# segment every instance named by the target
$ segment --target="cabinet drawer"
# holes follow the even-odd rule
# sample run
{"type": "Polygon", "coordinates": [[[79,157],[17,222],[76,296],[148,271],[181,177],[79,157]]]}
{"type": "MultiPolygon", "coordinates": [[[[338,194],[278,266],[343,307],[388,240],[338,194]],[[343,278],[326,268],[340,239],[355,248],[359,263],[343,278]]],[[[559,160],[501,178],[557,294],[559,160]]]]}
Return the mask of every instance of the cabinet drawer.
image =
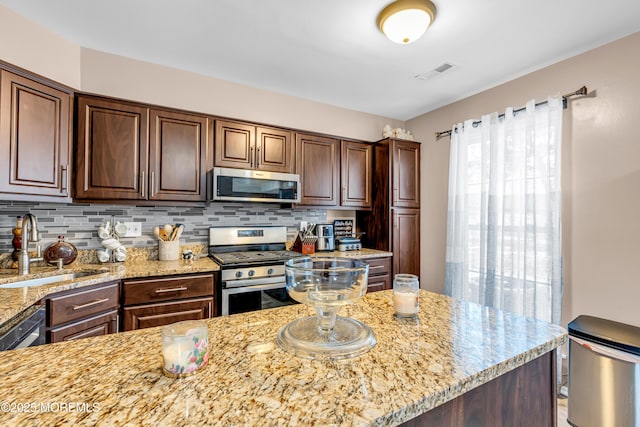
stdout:
{"type": "Polygon", "coordinates": [[[101,336],[117,332],[118,326],[118,310],[113,311],[86,319],[81,320],[61,327],[53,328],[48,332],[49,336],[48,342],[53,343],[97,336],[101,336]]]}
{"type": "Polygon", "coordinates": [[[80,289],[55,295],[47,299],[48,313],[48,326],[52,327],[107,311],[118,307],[119,291],[119,282],[112,282],[105,285],[88,289],[80,289]]]}
{"type": "Polygon", "coordinates": [[[369,264],[369,276],[383,275],[387,274],[387,275],[391,273],[391,257],[383,257],[379,258],[368,259],[364,260],[369,264]]]}
{"type": "Polygon", "coordinates": [[[213,274],[203,274],[199,275],[185,276],[162,278],[153,278],[141,280],[123,280],[124,305],[131,305],[174,300],[197,297],[212,297],[214,287],[213,274]]]}
{"type": "Polygon", "coordinates": [[[123,311],[123,330],[126,331],[166,325],[180,321],[189,320],[200,320],[212,317],[213,309],[213,297],[208,298],[194,299],[175,302],[170,302],[129,307],[125,307],[123,311]]]}
{"type": "Polygon", "coordinates": [[[370,276],[368,282],[367,292],[372,292],[379,291],[392,288],[391,283],[391,277],[389,273],[385,275],[377,276],[370,276]]]}

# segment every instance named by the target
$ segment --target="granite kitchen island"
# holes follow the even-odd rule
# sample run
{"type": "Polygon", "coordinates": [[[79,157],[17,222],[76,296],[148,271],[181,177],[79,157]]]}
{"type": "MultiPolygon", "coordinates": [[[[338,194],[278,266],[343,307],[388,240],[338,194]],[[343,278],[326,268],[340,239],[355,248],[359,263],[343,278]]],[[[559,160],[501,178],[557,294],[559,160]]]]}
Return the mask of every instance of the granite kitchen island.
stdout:
{"type": "Polygon", "coordinates": [[[0,373],[2,389],[1,425],[218,425],[222,426],[259,425],[304,426],[314,425],[359,426],[433,423],[451,425],[464,425],[475,420],[527,420],[526,425],[555,426],[555,380],[555,349],[567,340],[566,331],[560,327],[423,291],[420,297],[420,313],[417,320],[395,320],[391,301],[392,290],[368,294],[361,302],[340,311],[369,325],[377,337],[377,344],[371,351],[357,358],[337,361],[308,360],[285,353],[275,343],[276,333],[289,321],[312,314],[311,307],[297,305],[207,320],[210,348],[209,364],[194,376],[173,380],[162,374],[161,327],[0,353],[0,373]]]}

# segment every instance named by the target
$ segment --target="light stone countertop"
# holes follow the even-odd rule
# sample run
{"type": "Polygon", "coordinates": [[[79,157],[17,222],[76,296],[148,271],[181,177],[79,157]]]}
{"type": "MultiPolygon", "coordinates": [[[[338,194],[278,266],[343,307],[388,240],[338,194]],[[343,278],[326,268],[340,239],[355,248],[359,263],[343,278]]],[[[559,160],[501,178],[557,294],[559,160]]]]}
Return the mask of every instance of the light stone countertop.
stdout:
{"type": "Polygon", "coordinates": [[[197,273],[219,271],[219,266],[207,257],[192,261],[163,261],[139,259],[113,264],[85,264],[75,263],[65,267],[62,272],[52,267],[36,267],[31,269],[32,273],[26,276],[17,276],[16,271],[7,269],[0,270],[0,326],[43,298],[53,293],[126,278],[133,278],[197,273]],[[104,272],[98,274],[52,284],[21,288],[2,288],[1,285],[27,279],[55,276],[61,274],[79,271],[104,272]]]}
{"type": "Polygon", "coordinates": [[[296,305],[207,320],[210,352],[209,364],[191,377],[172,380],[161,373],[161,328],[154,328],[0,353],[0,373],[3,390],[3,410],[0,414],[0,425],[126,425],[219,426],[396,425],[423,413],[542,355],[567,342],[567,333],[561,327],[421,290],[418,320],[395,320],[390,290],[369,294],[355,305],[343,308],[340,314],[352,316],[370,326],[378,340],[376,346],[361,357],[338,361],[304,359],[287,354],[276,345],[275,338],[280,328],[292,320],[313,314],[311,307],[296,305]]]}
{"type": "MultiPolygon", "coordinates": [[[[135,256],[128,257],[127,262],[111,264],[96,264],[76,262],[59,271],[54,267],[31,267],[32,274],[25,276],[17,276],[17,270],[7,269],[0,269],[0,328],[6,322],[43,298],[53,293],[119,279],[188,274],[197,273],[219,271],[219,266],[209,258],[205,256],[193,261],[162,261],[146,259],[147,254],[134,252],[135,256]],[[76,271],[104,272],[99,274],[58,283],[33,287],[17,288],[2,288],[1,285],[27,279],[46,277],[76,271]]],[[[393,253],[371,249],[363,249],[359,251],[339,252],[318,252],[313,256],[326,256],[367,258],[392,256],[393,253]]]]}

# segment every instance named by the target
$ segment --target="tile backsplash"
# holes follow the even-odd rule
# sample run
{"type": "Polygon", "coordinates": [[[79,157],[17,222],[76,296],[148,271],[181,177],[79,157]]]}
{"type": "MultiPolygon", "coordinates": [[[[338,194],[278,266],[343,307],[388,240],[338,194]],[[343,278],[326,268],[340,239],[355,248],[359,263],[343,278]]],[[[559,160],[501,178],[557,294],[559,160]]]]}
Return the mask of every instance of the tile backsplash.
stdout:
{"type": "Polygon", "coordinates": [[[203,207],[173,207],[161,206],[151,207],[101,204],[71,204],[5,201],[0,201],[0,253],[12,251],[11,241],[13,237],[11,230],[15,227],[17,216],[22,216],[28,212],[37,216],[41,239],[40,245],[43,249],[57,240],[57,236],[62,235],[79,249],[96,249],[101,247],[97,232],[98,225],[114,216],[117,222],[142,222],[142,237],[119,239],[126,247],[147,247],[157,244],[152,228],[157,225],[181,223],[185,225],[180,244],[208,244],[208,228],[212,226],[238,226],[279,225],[288,227],[288,240],[294,240],[300,221],[324,223],[327,217],[327,211],[323,209],[281,208],[278,204],[254,203],[212,203],[203,207]]]}

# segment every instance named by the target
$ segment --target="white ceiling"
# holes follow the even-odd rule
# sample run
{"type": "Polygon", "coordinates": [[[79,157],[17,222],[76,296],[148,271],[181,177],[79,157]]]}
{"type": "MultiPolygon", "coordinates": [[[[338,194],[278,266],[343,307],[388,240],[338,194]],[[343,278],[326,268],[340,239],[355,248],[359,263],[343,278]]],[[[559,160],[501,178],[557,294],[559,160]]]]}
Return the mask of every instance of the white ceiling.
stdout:
{"type": "Polygon", "coordinates": [[[392,0],[115,0],[104,1],[71,0],[0,0],[4,5],[80,46],[186,70],[273,91],[391,118],[406,120],[579,53],[640,30],[640,0],[433,0],[439,9],[435,21],[422,38],[410,45],[398,45],[385,38],[376,27],[377,13],[392,0]],[[432,80],[417,80],[414,76],[426,73],[447,62],[456,66],[432,80]]]}

